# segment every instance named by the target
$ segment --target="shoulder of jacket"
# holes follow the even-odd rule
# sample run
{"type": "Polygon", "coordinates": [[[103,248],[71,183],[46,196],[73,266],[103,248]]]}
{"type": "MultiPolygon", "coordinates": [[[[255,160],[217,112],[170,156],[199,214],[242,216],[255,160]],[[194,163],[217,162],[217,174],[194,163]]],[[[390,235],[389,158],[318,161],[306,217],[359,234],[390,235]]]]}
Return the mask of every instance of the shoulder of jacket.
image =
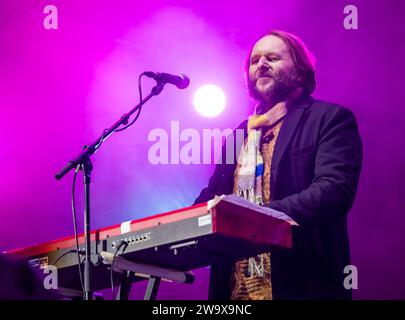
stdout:
{"type": "Polygon", "coordinates": [[[335,115],[340,114],[352,115],[354,113],[349,109],[339,104],[335,103],[327,102],[322,100],[316,99],[315,98],[313,102],[311,105],[308,109],[310,109],[310,112],[319,115],[331,116],[335,115]]]}

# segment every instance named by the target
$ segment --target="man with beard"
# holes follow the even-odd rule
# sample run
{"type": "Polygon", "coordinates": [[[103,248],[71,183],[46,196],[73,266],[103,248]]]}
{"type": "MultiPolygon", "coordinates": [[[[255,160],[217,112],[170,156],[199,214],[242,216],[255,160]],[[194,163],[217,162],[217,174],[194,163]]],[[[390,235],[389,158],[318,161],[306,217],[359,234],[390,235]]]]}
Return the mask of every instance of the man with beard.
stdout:
{"type": "MultiPolygon", "coordinates": [[[[300,225],[293,230],[293,245],[291,250],[279,250],[236,261],[224,260],[211,267],[209,299],[351,299],[351,290],[344,287],[344,267],[350,264],[350,256],[347,226],[347,215],[354,201],[362,163],[362,144],[355,117],[351,111],[341,106],[314,99],[311,95],[316,87],[314,61],[312,55],[298,37],[282,31],[272,31],[260,39],[253,47],[248,60],[246,71],[249,93],[258,102],[254,114],[237,127],[246,131],[245,142],[239,154],[235,155],[235,164],[218,164],[207,186],[194,203],[204,202],[223,194],[236,194],[258,204],[284,212],[300,225]]],[[[226,149],[224,145],[222,159],[225,159],[226,149]]]]}

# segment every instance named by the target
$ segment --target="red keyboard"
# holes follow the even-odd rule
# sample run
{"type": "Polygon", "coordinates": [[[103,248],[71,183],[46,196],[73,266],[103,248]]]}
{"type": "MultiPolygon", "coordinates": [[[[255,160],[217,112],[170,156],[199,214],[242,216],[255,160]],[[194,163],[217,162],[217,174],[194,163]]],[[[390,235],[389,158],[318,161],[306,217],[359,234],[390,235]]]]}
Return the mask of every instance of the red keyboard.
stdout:
{"type": "MultiPolygon", "coordinates": [[[[211,201],[169,212],[127,222],[93,231],[91,235],[92,260],[95,266],[93,274],[95,289],[101,289],[109,286],[109,274],[107,268],[100,263],[100,251],[114,253],[122,239],[129,243],[124,252],[118,254],[129,260],[184,271],[211,265],[225,256],[240,258],[251,256],[278,248],[290,248],[292,244],[291,228],[295,223],[287,216],[280,212],[253,204],[241,198],[231,195],[217,198],[211,201]]],[[[58,276],[61,287],[79,288],[79,281],[77,269],[77,255],[68,251],[76,249],[74,236],[72,236],[6,252],[18,259],[23,259],[40,268],[44,268],[60,258],[54,265],[58,268],[58,276]]],[[[83,249],[84,241],[84,235],[79,235],[79,244],[83,249]]]]}

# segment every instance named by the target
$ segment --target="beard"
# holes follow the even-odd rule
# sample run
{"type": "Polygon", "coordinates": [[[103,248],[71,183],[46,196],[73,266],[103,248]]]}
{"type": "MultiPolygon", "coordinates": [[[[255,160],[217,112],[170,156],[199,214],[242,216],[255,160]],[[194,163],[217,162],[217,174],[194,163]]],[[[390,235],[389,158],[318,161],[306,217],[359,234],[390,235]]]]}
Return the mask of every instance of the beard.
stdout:
{"type": "Polygon", "coordinates": [[[283,71],[270,73],[272,81],[271,85],[264,91],[259,91],[257,88],[257,79],[251,79],[249,76],[248,85],[248,89],[251,96],[260,102],[272,106],[281,101],[287,100],[290,95],[297,89],[302,86],[302,78],[296,69],[292,70],[294,71],[286,72],[283,71]]]}

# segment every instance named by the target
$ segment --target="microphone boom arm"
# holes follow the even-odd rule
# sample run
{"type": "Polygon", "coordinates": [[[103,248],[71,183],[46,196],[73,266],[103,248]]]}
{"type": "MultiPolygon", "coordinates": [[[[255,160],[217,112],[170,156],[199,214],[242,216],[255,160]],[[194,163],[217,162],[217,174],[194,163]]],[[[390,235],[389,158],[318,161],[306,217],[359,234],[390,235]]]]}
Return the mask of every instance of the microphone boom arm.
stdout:
{"type": "Polygon", "coordinates": [[[84,162],[86,158],[87,158],[94,154],[100,146],[102,142],[112,135],[121,125],[126,125],[130,116],[134,113],[149,100],[154,96],[160,94],[163,89],[164,85],[162,84],[157,84],[154,88],[153,86],[151,93],[141,101],[132,109],[128,112],[122,115],[120,119],[107,129],[105,129],[101,135],[94,142],[89,145],[85,145],[82,151],[69,161],[67,165],[58,172],[55,176],[56,179],[59,180],[64,176],[71,170],[84,162]]]}

